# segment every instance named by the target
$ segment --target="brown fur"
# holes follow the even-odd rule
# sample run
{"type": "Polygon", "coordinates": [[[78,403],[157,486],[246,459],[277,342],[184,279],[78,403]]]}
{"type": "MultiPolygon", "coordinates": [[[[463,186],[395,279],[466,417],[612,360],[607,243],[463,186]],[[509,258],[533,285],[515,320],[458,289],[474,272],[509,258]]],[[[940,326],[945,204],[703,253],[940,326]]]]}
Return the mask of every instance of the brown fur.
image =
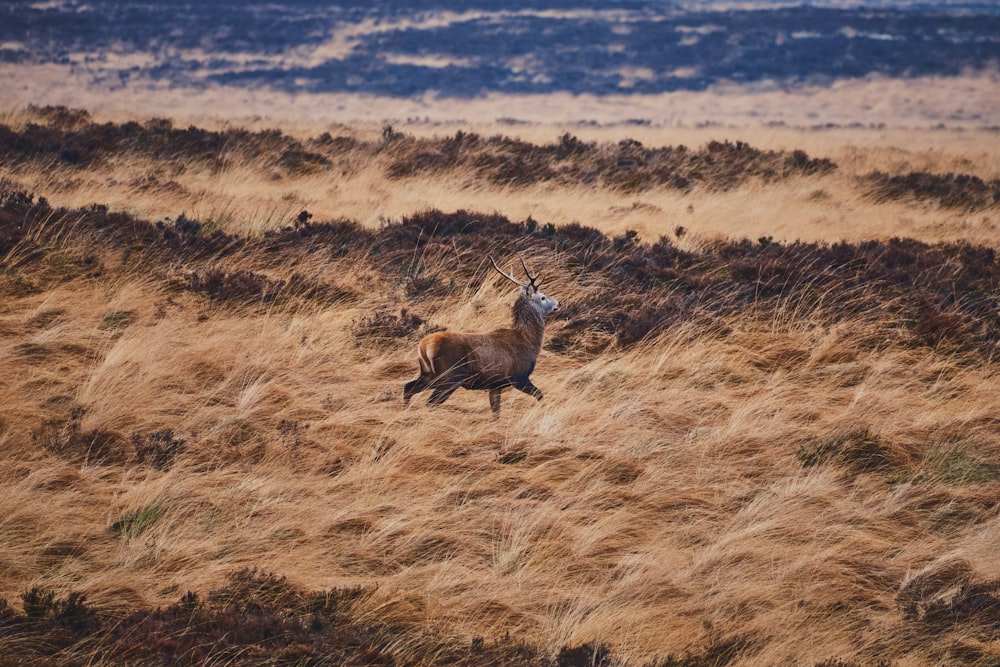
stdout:
{"type": "Polygon", "coordinates": [[[500,393],[505,387],[512,386],[540,400],[543,394],[529,381],[541,348],[545,325],[543,317],[532,303],[532,299],[545,296],[530,287],[523,287],[513,307],[513,326],[486,333],[465,333],[437,332],[424,337],[419,344],[420,376],[404,386],[404,404],[408,404],[411,396],[430,387],[433,391],[428,404],[441,404],[459,387],[474,390],[486,390],[490,392],[490,402],[494,415],[498,415],[500,407],[500,393]]]}

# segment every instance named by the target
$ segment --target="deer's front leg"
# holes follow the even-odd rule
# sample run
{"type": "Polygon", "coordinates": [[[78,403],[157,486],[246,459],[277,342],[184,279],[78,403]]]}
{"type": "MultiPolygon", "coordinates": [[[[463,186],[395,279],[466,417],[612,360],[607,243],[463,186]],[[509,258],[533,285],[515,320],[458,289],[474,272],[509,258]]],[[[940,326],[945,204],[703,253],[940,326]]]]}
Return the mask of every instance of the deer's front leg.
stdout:
{"type": "Polygon", "coordinates": [[[489,394],[490,405],[494,419],[498,419],[500,411],[502,388],[493,388],[495,389],[490,389],[489,394]]]}
{"type": "Polygon", "coordinates": [[[542,400],[543,396],[542,392],[526,378],[520,381],[516,381],[512,384],[516,389],[536,398],[538,401],[542,400]]]}

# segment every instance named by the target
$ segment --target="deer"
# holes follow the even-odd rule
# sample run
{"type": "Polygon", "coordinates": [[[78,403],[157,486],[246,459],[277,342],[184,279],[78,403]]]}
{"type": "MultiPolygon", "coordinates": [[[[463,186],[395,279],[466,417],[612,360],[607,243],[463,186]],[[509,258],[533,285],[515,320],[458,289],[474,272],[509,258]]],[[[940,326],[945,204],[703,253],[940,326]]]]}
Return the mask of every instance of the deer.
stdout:
{"type": "Polygon", "coordinates": [[[529,282],[523,282],[500,269],[493,257],[489,256],[494,269],[520,288],[512,309],[513,326],[483,333],[459,333],[444,331],[428,334],[418,344],[419,377],[403,385],[403,404],[408,406],[412,396],[427,389],[433,389],[427,404],[440,406],[459,388],[488,391],[493,419],[499,419],[502,390],[511,386],[539,400],[543,399],[543,394],[529,379],[542,346],[545,325],[544,318],[559,308],[559,303],[539,290],[539,274],[532,274],[519,253],[518,257],[529,282]]]}

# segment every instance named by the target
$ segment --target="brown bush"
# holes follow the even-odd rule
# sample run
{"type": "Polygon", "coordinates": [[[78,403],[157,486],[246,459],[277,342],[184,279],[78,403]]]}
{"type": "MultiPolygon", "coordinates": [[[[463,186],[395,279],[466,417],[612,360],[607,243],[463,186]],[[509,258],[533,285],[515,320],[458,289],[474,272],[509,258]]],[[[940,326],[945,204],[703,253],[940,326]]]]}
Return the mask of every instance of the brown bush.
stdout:
{"type": "MultiPolygon", "coordinates": [[[[8,191],[0,197],[0,243],[20,249],[19,281],[54,278],[49,266],[42,271],[48,246],[66,248],[67,233],[77,254],[94,257],[123,246],[145,273],[165,269],[212,258],[213,268],[192,270],[183,287],[226,305],[297,303],[304,300],[326,304],[354,297],[354,293],[298,273],[280,279],[255,270],[227,270],[229,259],[241,258],[240,266],[267,266],[269,271],[298,264],[306,255],[319,252],[369,263],[390,281],[403,284],[410,300],[442,297],[468,281],[469,266],[481,266],[487,254],[502,255],[528,249],[558,257],[562,267],[581,285],[614,285],[613,290],[589,286],[575,302],[565,304],[555,317],[564,324],[551,340],[549,348],[566,352],[593,348],[595,332],[624,347],[659,334],[684,321],[717,322],[736,315],[773,322],[808,315],[813,321],[831,323],[849,319],[866,323],[870,344],[941,345],[990,357],[1000,344],[1000,268],[994,249],[965,243],[929,244],[910,239],[848,243],[778,243],[768,238],[718,241],[697,252],[682,250],[665,237],[648,244],[630,232],[614,238],[578,223],[557,227],[529,219],[518,223],[496,213],[422,211],[369,231],[350,221],[312,222],[308,216],[296,225],[260,239],[244,240],[205,229],[199,222],[180,215],[175,221],[154,224],[98,206],[76,211],[47,211],[48,222],[40,233],[25,237],[25,218],[36,214],[43,201],[25,193],[8,191]],[[448,259],[430,271],[413,261],[415,253],[448,259]]],[[[358,335],[393,338],[412,333],[418,325],[388,313],[358,324],[358,335]]]]}
{"type": "Polygon", "coordinates": [[[168,428],[164,430],[155,431],[145,435],[133,434],[132,443],[136,459],[140,464],[163,470],[170,469],[177,456],[183,453],[186,447],[185,440],[174,436],[174,432],[168,428]]]}
{"type": "Polygon", "coordinates": [[[68,419],[46,421],[32,433],[33,440],[45,450],[55,455],[77,463],[92,465],[103,465],[124,464],[132,455],[128,440],[120,433],[104,429],[84,430],[82,426],[83,409],[76,408],[68,419]]]}
{"type": "Polygon", "coordinates": [[[253,132],[240,128],[212,131],[192,126],[185,129],[174,128],[171,120],[153,119],[144,123],[93,123],[87,112],[59,107],[31,108],[43,124],[30,123],[18,132],[0,124],[0,161],[9,164],[31,161],[53,162],[81,168],[92,167],[111,158],[126,155],[140,155],[164,162],[187,166],[193,162],[216,169],[223,169],[229,165],[225,156],[230,150],[244,160],[259,162],[262,167],[276,169],[285,174],[309,173],[331,167],[331,163],[325,156],[309,150],[300,142],[275,129],[253,132]]]}
{"type": "Polygon", "coordinates": [[[743,142],[711,142],[697,151],[683,146],[647,147],[630,138],[616,143],[587,142],[567,133],[551,144],[539,145],[500,135],[487,138],[460,131],[451,137],[417,138],[386,128],[381,142],[365,142],[349,137],[332,137],[328,132],[303,143],[274,129],[254,132],[239,128],[211,131],[195,127],[175,128],[169,119],[154,119],[143,123],[94,123],[86,112],[58,107],[34,108],[39,123],[30,123],[19,131],[0,124],[0,162],[13,165],[28,162],[53,162],[72,167],[89,168],[121,155],[143,156],[183,169],[194,163],[219,171],[232,166],[231,160],[250,161],[279,175],[305,174],[342,168],[334,162],[349,150],[361,161],[385,160],[385,173],[390,180],[451,172],[505,187],[523,187],[539,183],[584,184],[632,193],[662,186],[686,191],[696,186],[725,191],[754,178],[770,181],[801,175],[821,175],[837,169],[835,164],[826,158],[811,158],[802,151],[785,152],[756,149],[743,142]]]}
{"type": "MultiPolygon", "coordinates": [[[[361,587],[306,593],[284,578],[250,568],[231,573],[225,586],[204,596],[189,591],[176,602],[164,608],[134,611],[123,618],[87,604],[86,596],[76,591],[60,598],[51,590],[34,588],[22,595],[23,612],[12,610],[6,600],[0,597],[0,640],[15,636],[19,641],[7,644],[0,665],[45,665],[58,658],[59,664],[84,664],[94,660],[115,664],[200,664],[222,661],[235,665],[392,665],[402,661],[433,665],[452,664],[539,667],[552,664],[552,656],[542,648],[503,635],[491,640],[475,636],[470,642],[425,631],[401,645],[397,638],[408,629],[354,620],[354,606],[373,592],[361,587]]],[[[755,650],[753,641],[734,636],[713,642],[704,652],[662,658],[649,664],[665,667],[701,667],[725,665],[755,650]]],[[[604,643],[560,647],[554,664],[568,666],[621,664],[604,643]]]]}
{"type": "Polygon", "coordinates": [[[390,345],[405,341],[410,342],[423,335],[439,330],[440,328],[428,325],[423,318],[402,308],[398,315],[384,311],[378,311],[353,323],[352,332],[358,340],[368,343],[372,342],[382,345],[390,345]]]}
{"type": "Polygon", "coordinates": [[[913,172],[903,175],[891,175],[880,172],[874,172],[863,179],[870,197],[877,201],[911,198],[932,201],[945,208],[956,208],[971,211],[986,209],[1000,205],[1000,178],[987,182],[975,176],[964,174],[935,174],[924,172],[913,172]]]}
{"type": "Polygon", "coordinates": [[[829,463],[841,465],[855,473],[874,472],[888,472],[901,468],[906,462],[897,450],[866,428],[859,428],[844,432],[840,432],[812,440],[798,449],[796,455],[802,464],[808,467],[829,463]]]}
{"type": "Polygon", "coordinates": [[[754,177],[771,181],[798,175],[826,174],[837,168],[829,159],[813,159],[802,151],[787,153],[756,149],[743,142],[711,142],[701,150],[693,151],[684,146],[649,148],[634,140],[623,140],[614,145],[586,142],[566,133],[555,143],[540,146],[502,136],[486,138],[460,131],[452,137],[429,139],[408,138],[393,148],[393,160],[387,168],[388,178],[403,178],[429,173],[470,173],[487,182],[508,187],[520,187],[542,182],[591,185],[629,192],[663,186],[686,191],[697,185],[717,190],[731,189],[754,177]]]}

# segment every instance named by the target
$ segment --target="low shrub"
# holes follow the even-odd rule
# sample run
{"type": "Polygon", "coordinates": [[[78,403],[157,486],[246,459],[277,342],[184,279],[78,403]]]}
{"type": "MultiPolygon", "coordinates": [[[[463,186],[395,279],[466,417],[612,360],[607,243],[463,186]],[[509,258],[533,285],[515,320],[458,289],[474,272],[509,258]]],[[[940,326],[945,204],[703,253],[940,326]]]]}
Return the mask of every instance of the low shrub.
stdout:
{"type": "Polygon", "coordinates": [[[82,426],[83,409],[77,408],[72,411],[68,419],[47,420],[31,434],[34,442],[48,452],[76,463],[90,465],[113,465],[125,463],[131,456],[127,440],[118,432],[100,428],[85,430],[82,426]]]}
{"type": "MultiPolygon", "coordinates": [[[[470,641],[430,631],[356,620],[355,608],[373,593],[372,588],[352,587],[306,593],[285,578],[250,568],[231,573],[224,586],[204,595],[189,591],[168,607],[133,611],[122,617],[119,612],[90,606],[84,594],[74,591],[63,597],[48,589],[34,588],[22,595],[22,613],[15,610],[0,597],[0,642],[9,637],[18,640],[6,643],[0,665],[88,664],[94,661],[111,664],[204,664],[222,662],[232,665],[337,665],[450,664],[542,667],[554,664],[568,667],[623,664],[608,645],[598,642],[561,647],[554,656],[543,648],[507,634],[490,639],[479,636],[470,641]]],[[[649,663],[661,667],[702,667],[726,665],[757,650],[754,641],[741,637],[728,637],[712,642],[704,651],[663,658],[649,663]]]]}
{"type": "Polygon", "coordinates": [[[487,137],[461,131],[450,137],[416,138],[386,126],[381,141],[366,142],[350,137],[332,137],[328,132],[303,143],[274,129],[254,131],[237,128],[213,131],[195,127],[175,128],[169,119],[154,119],[144,123],[95,123],[87,112],[61,107],[34,107],[36,120],[18,131],[0,124],[0,162],[13,165],[35,162],[55,163],[78,169],[90,168],[125,155],[144,156],[182,171],[195,163],[219,172],[246,161],[278,177],[343,169],[341,156],[349,151],[357,162],[384,160],[386,177],[393,179],[453,172],[504,187],[524,187],[542,183],[580,184],[633,192],[662,187],[687,191],[697,186],[726,191],[754,178],[771,181],[798,176],[823,175],[837,168],[828,158],[812,158],[800,150],[789,152],[757,149],[743,142],[713,141],[697,151],[683,146],[646,147],[631,138],[615,143],[586,142],[568,133],[551,143],[539,145],[502,135],[487,137]]]}
{"type": "Polygon", "coordinates": [[[873,472],[883,472],[899,467],[903,464],[898,453],[878,436],[865,427],[814,439],[799,448],[796,452],[796,456],[803,465],[809,467],[825,464],[834,464],[841,465],[856,473],[873,472]]]}
{"type": "Polygon", "coordinates": [[[410,342],[424,335],[441,329],[428,324],[424,319],[404,308],[400,310],[399,315],[385,311],[377,311],[354,322],[352,326],[352,332],[357,340],[382,345],[393,345],[402,342],[410,342]]]}
{"type": "Polygon", "coordinates": [[[948,173],[944,174],[936,174],[924,172],[912,172],[901,175],[892,175],[874,171],[863,179],[864,184],[870,197],[876,201],[884,201],[909,198],[931,201],[942,207],[974,211],[1000,206],[1000,178],[987,182],[973,175],[948,173]]]}
{"type": "Polygon", "coordinates": [[[176,437],[173,431],[168,429],[148,433],[147,435],[133,434],[131,439],[136,460],[139,464],[162,470],[167,470],[172,466],[178,456],[185,451],[186,443],[183,439],[176,437]]]}
{"type": "MultiPolygon", "coordinates": [[[[197,266],[179,286],[225,306],[327,305],[357,297],[350,291],[297,272],[280,279],[272,274],[299,265],[305,256],[318,252],[369,266],[391,283],[403,286],[406,299],[420,301],[446,296],[470,280],[470,266],[489,274],[487,256],[507,257],[518,251],[544,255],[583,289],[572,303],[564,300],[549,340],[549,349],[566,353],[632,345],[665,332],[680,323],[695,321],[714,327],[733,317],[775,325],[807,318],[816,325],[855,320],[867,338],[861,343],[875,347],[891,345],[945,347],[950,352],[973,353],[992,359],[1000,350],[1000,266],[993,248],[965,243],[925,243],[911,239],[849,243],[778,243],[769,238],[716,241],[696,251],[680,249],[667,236],[646,243],[632,231],[613,238],[579,223],[555,227],[530,219],[519,223],[497,213],[421,211],[370,230],[344,220],[316,222],[307,214],[285,230],[247,241],[211,230],[184,216],[154,224],[101,207],[46,212],[47,224],[26,237],[25,222],[42,204],[31,195],[9,191],[0,198],[0,242],[18,249],[18,264],[3,284],[38,289],[54,277],[46,261],[49,245],[75,248],[80,256],[100,256],[102,252],[126,247],[126,269],[175,276],[177,266],[197,266]]],[[[390,339],[410,335],[421,323],[387,312],[373,314],[355,325],[357,336],[390,339]]]]}

